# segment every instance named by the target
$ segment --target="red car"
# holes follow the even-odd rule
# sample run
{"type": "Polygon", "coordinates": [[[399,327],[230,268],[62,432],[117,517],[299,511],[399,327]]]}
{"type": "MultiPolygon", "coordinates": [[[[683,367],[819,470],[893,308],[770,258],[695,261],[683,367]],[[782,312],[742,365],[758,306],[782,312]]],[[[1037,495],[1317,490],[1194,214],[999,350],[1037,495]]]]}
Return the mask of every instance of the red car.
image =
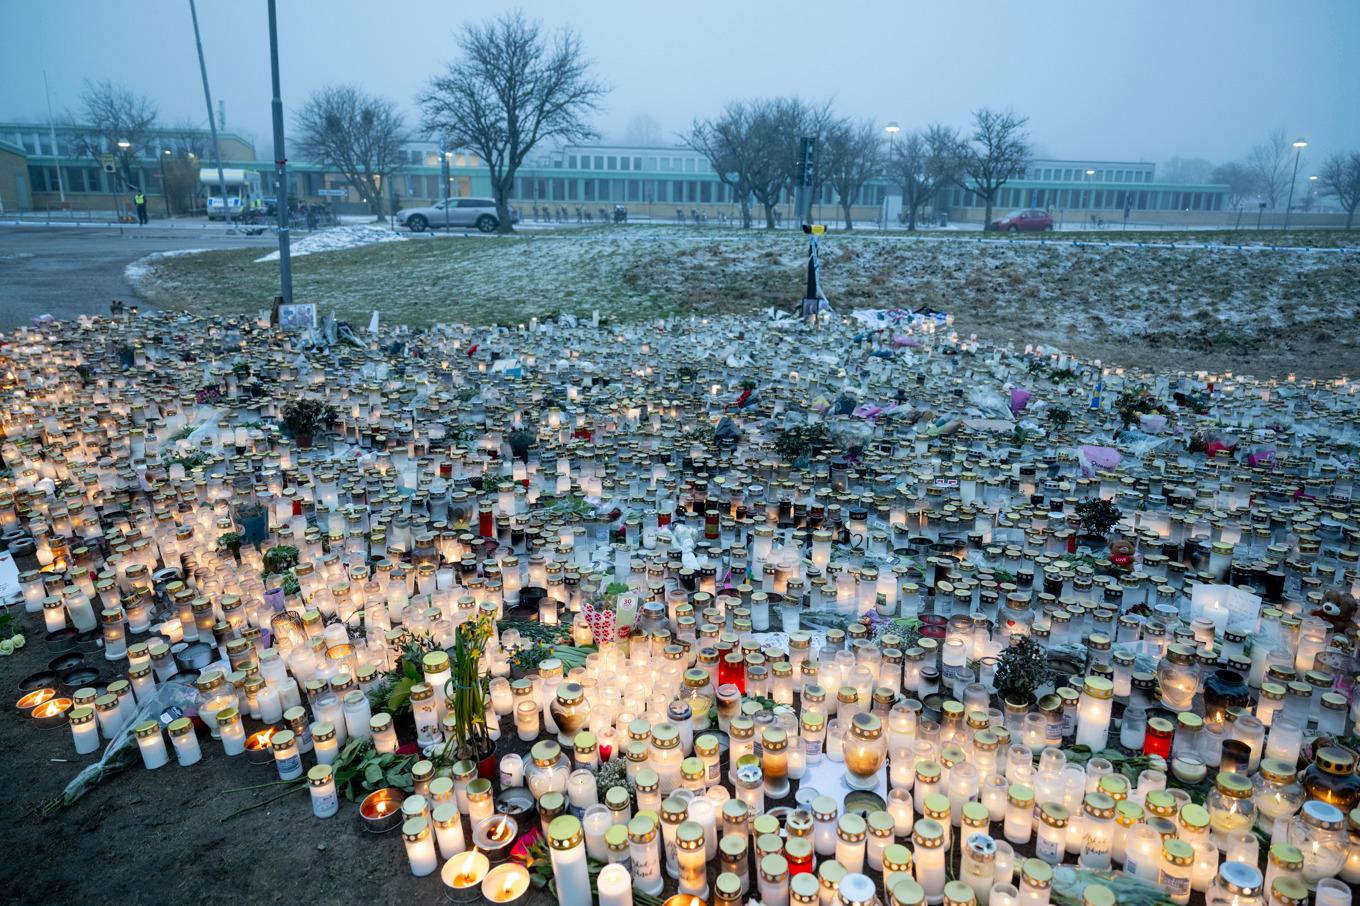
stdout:
{"type": "Polygon", "coordinates": [[[1047,211],[1040,209],[1022,209],[1010,213],[989,223],[988,229],[994,231],[1018,232],[1023,231],[1051,231],[1053,227],[1053,219],[1047,211]]]}

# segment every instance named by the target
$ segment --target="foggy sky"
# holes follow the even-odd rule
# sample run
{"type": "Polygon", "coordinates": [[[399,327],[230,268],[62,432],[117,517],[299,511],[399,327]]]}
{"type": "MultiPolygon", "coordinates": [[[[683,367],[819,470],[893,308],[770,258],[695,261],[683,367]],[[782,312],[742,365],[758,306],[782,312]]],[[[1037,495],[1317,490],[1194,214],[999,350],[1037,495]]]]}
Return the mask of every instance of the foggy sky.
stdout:
{"type": "MultiPolygon", "coordinates": [[[[354,82],[400,103],[413,127],[419,123],[414,97],[455,54],[455,29],[516,6],[548,27],[570,26],[578,32],[599,78],[612,88],[595,126],[608,138],[619,139],[635,115],[650,114],[669,137],[734,98],[794,93],[813,100],[831,99],[840,112],[912,129],[936,120],[963,127],[971,109],[989,105],[1027,115],[1036,152],[1052,157],[1163,161],[1173,156],[1238,160],[1274,126],[1309,141],[1300,176],[1336,149],[1360,149],[1360,82],[1348,53],[1360,44],[1360,1],[1349,0],[1156,0],[1124,5],[1098,0],[829,2],[553,0],[459,3],[442,0],[280,0],[281,77],[286,115],[312,90],[333,82],[354,82]]],[[[41,72],[46,69],[55,111],[77,110],[82,79],[113,79],[156,99],[163,123],[206,123],[187,0],[0,0],[0,18],[9,34],[0,64],[0,119],[47,120],[41,72]]],[[[214,99],[225,100],[227,128],[254,137],[261,158],[272,153],[268,43],[264,0],[200,0],[199,13],[214,99]]]]}

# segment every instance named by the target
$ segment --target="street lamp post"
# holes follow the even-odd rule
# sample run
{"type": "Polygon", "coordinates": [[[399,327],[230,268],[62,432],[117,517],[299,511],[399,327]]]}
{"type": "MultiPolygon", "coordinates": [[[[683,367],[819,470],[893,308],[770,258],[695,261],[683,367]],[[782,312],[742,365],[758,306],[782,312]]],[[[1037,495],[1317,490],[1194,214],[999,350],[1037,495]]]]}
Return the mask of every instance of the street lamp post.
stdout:
{"type": "Polygon", "coordinates": [[[119,139],[115,144],[121,153],[115,166],[112,183],[115,206],[115,211],[121,218],[122,204],[121,190],[117,184],[121,176],[124,187],[129,187],[130,168],[128,168],[123,156],[131,147],[131,142],[126,139],[119,139]],[[120,168],[128,172],[120,174],[120,168]]]}
{"type": "MultiPolygon", "coordinates": [[[[900,131],[900,127],[896,121],[889,121],[886,125],[884,130],[887,134],[889,139],[889,162],[890,168],[892,162],[895,149],[895,136],[900,131]]],[[[888,224],[888,217],[886,197],[881,207],[882,211],[882,229],[886,231],[888,224]]],[[[905,196],[903,200],[905,203],[905,196]]]]}
{"type": "Polygon", "coordinates": [[[449,211],[451,196],[451,168],[452,152],[444,148],[441,161],[444,202],[444,216],[446,233],[449,228],[449,211]]]}
{"type": "Polygon", "coordinates": [[[162,180],[162,188],[167,220],[171,218],[171,211],[168,193],[168,187],[165,168],[165,158],[171,155],[170,149],[163,149],[160,158],[159,163],[162,180]]]}
{"type": "Polygon", "coordinates": [[[1287,231],[1289,224],[1290,213],[1301,153],[1302,149],[1307,147],[1307,142],[1302,139],[1298,139],[1291,143],[1296,152],[1295,160],[1292,173],[1284,222],[1283,229],[1287,231]]]}

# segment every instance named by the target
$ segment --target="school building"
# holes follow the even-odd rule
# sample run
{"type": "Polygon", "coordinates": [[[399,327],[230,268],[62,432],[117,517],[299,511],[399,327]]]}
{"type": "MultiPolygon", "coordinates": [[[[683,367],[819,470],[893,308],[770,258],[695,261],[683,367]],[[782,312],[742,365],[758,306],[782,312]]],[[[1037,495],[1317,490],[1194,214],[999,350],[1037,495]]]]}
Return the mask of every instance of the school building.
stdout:
{"type": "MultiPolygon", "coordinates": [[[[534,153],[517,174],[514,202],[526,219],[577,219],[579,213],[608,218],[616,204],[628,207],[630,219],[679,220],[738,218],[739,202],[702,155],[688,148],[576,144],[534,153]]],[[[1227,186],[1157,182],[1155,164],[1148,162],[1044,159],[1031,161],[1022,177],[1007,182],[993,203],[994,217],[1018,208],[1045,208],[1061,223],[1123,222],[1127,208],[1129,221],[1181,225],[1230,225],[1238,215],[1227,186]]],[[[119,174],[106,172],[98,160],[77,154],[78,127],[56,126],[54,144],[48,125],[0,122],[0,202],[6,210],[53,212],[62,210],[121,209],[131,191],[119,174]]],[[[210,147],[206,130],[159,130],[137,152],[132,178],[149,196],[152,215],[201,212],[217,189],[210,147]]],[[[444,197],[490,196],[488,172],[475,153],[444,149],[436,142],[412,141],[406,146],[400,170],[390,178],[384,194],[398,206],[424,205],[444,197]]],[[[363,213],[366,209],[341,175],[313,162],[289,160],[290,196],[313,203],[331,202],[339,213],[363,213]]],[[[219,132],[224,168],[246,174],[240,191],[274,196],[273,161],[236,133],[219,132]]],[[[985,204],[974,190],[952,185],[919,217],[922,222],[981,222],[985,204]]],[[[867,183],[853,201],[852,214],[858,222],[896,221],[901,192],[886,178],[867,183]]],[[[815,200],[814,217],[829,224],[840,221],[835,190],[825,184],[815,200]]],[[[1294,213],[1291,221],[1298,224],[1328,215],[1294,213]]],[[[781,206],[781,217],[792,217],[791,193],[781,206]]],[[[1281,219],[1283,212],[1269,212],[1267,221],[1281,219]]]]}

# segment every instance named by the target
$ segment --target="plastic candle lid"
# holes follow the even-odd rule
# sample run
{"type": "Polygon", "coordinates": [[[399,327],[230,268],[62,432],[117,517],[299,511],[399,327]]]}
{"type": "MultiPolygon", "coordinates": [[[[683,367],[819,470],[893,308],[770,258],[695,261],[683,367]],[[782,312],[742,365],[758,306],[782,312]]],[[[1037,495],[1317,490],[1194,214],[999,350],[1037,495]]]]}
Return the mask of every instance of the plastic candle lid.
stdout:
{"type": "Polygon", "coordinates": [[[903,906],[910,904],[919,904],[924,902],[925,896],[924,889],[915,880],[908,878],[903,878],[894,885],[891,892],[894,902],[903,906]]]}

